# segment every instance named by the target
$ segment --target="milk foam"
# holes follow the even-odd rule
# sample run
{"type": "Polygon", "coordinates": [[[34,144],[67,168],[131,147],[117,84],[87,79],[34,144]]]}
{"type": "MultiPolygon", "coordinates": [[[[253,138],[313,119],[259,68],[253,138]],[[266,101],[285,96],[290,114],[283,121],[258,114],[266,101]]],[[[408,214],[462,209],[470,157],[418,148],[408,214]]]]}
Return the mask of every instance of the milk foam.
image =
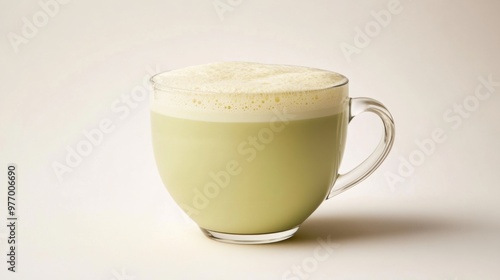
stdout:
{"type": "Polygon", "coordinates": [[[289,119],[303,119],[337,114],[344,110],[348,97],[347,78],[339,74],[324,70],[296,66],[263,64],[246,62],[222,62],[188,67],[159,74],[151,79],[154,89],[151,111],[175,117],[211,121],[236,122],[253,122],[268,121],[272,117],[278,115],[285,115],[289,119]]]}

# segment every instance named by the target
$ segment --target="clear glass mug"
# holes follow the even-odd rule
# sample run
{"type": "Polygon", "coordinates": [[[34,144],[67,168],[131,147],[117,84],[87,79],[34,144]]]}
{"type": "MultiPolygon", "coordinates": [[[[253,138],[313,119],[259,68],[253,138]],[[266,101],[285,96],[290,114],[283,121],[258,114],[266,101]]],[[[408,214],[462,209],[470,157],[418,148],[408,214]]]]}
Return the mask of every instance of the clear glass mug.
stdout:
{"type": "Polygon", "coordinates": [[[157,74],[151,78],[154,90],[151,106],[151,119],[153,146],[158,169],[165,186],[178,205],[197,223],[205,235],[215,240],[232,243],[253,244],[277,242],[291,237],[322,202],[352,187],[370,175],[385,159],[393,144],[395,133],[394,122],[390,113],[380,102],[369,98],[348,98],[348,80],[342,75],[329,71],[281,65],[266,65],[247,63],[221,63],[199,66],[157,74]],[[368,158],[352,170],[344,174],[337,174],[344,151],[348,123],[355,117],[363,112],[372,112],[383,120],[384,134],[379,144],[368,158]],[[312,71],[324,85],[315,86],[307,71],[312,71]],[[261,79],[277,71],[286,72],[274,80],[261,79]],[[224,88],[239,81],[243,89],[224,88]],[[280,82],[286,89],[275,90],[274,81],[280,82]],[[329,77],[325,83],[323,76],[329,77]]]}

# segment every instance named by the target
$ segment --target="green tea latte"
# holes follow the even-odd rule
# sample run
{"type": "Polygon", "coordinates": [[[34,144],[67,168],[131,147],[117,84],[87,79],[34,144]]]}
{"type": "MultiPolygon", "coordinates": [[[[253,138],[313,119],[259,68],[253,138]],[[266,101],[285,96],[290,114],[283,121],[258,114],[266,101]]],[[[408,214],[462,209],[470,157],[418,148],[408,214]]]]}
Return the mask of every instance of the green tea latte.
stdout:
{"type": "Polygon", "coordinates": [[[227,62],[189,67],[154,76],[155,93],[151,108],[152,134],[155,156],[160,175],[170,194],[200,227],[217,232],[236,234],[257,234],[277,232],[293,228],[301,224],[324,200],[336,178],[343,153],[348,119],[347,78],[333,72],[303,67],[236,62],[227,62]]]}

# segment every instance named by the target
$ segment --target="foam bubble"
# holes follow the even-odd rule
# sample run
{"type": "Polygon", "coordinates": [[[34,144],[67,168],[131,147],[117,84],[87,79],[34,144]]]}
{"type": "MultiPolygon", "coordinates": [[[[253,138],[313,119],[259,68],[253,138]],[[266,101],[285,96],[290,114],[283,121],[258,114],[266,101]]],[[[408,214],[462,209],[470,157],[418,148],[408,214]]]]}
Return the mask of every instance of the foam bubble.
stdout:
{"type": "Polygon", "coordinates": [[[305,67],[282,65],[275,65],[244,62],[223,62],[189,67],[162,73],[155,76],[151,79],[154,87],[154,92],[151,109],[155,112],[176,117],[213,121],[224,121],[228,122],[245,121],[267,121],[278,113],[285,114],[291,119],[299,119],[331,115],[344,110],[348,95],[347,78],[339,74],[329,71],[305,67]]]}

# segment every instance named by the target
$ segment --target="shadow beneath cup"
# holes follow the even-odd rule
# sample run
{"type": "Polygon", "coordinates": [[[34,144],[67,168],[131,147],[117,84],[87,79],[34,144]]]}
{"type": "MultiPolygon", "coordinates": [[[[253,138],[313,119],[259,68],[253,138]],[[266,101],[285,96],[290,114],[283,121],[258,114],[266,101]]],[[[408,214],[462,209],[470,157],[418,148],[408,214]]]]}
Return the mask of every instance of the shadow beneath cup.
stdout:
{"type": "Polygon", "coordinates": [[[312,243],[317,243],[319,238],[323,239],[328,238],[331,242],[340,243],[355,241],[407,237],[420,234],[438,234],[447,233],[467,228],[469,226],[451,221],[437,218],[421,217],[398,217],[376,216],[340,216],[316,217],[312,216],[301,225],[295,236],[283,242],[289,244],[312,243]]]}

